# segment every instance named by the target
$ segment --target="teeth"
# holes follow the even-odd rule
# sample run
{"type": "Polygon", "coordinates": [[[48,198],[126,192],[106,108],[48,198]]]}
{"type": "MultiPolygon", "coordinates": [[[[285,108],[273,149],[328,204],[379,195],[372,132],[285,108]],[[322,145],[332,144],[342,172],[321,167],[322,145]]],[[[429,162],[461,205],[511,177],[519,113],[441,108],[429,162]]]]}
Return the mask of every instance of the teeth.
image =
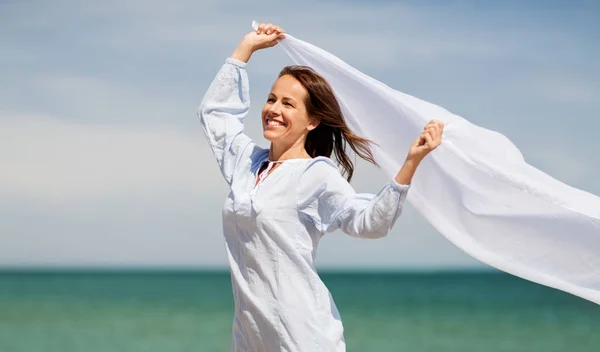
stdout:
{"type": "Polygon", "coordinates": [[[283,124],[277,121],[271,120],[272,119],[267,119],[267,125],[274,126],[284,126],[283,124]]]}

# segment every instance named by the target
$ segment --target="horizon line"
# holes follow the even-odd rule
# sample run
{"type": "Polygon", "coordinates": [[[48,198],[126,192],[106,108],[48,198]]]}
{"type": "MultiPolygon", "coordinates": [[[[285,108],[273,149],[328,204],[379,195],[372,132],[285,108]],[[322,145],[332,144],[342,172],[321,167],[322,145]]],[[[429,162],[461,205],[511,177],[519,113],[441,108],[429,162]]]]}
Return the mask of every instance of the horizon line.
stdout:
{"type": "MultiPolygon", "coordinates": [[[[5,274],[229,274],[229,268],[220,266],[190,267],[171,267],[129,266],[0,266],[0,275],[5,274]]],[[[497,269],[490,267],[481,267],[483,268],[469,267],[437,268],[425,268],[375,267],[317,267],[317,272],[325,274],[358,274],[362,273],[385,274],[492,274],[505,273],[497,269]]]]}

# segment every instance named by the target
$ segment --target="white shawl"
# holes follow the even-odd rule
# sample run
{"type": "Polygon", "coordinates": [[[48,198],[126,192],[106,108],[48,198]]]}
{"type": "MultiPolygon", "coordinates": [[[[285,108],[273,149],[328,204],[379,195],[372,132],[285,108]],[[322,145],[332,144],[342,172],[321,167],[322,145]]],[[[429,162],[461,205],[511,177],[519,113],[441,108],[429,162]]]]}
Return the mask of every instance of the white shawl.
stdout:
{"type": "Polygon", "coordinates": [[[424,218],[452,243],[476,259],[501,270],[534,282],[565,291],[600,304],[600,198],[584,191],[568,186],[526,163],[521,153],[504,135],[473,124],[441,107],[395,90],[355,69],[330,53],[288,35],[279,44],[296,64],[309,66],[314,69],[330,83],[339,101],[347,124],[355,134],[370,139],[379,146],[372,149],[376,160],[388,177],[393,178],[400,168],[406,151],[428,121],[435,119],[446,123],[442,144],[422,162],[413,180],[408,200],[424,218]]]}

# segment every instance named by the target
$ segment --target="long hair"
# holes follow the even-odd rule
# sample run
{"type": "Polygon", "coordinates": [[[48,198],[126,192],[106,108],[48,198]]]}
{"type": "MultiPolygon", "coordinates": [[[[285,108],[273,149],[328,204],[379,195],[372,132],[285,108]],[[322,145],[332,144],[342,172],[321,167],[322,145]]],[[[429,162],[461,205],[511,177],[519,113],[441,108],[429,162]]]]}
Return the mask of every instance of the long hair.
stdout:
{"type": "Polygon", "coordinates": [[[351,148],[354,153],[363,159],[377,166],[370,149],[371,141],[353,134],[346,124],[339,104],[331,87],[325,79],[308,66],[285,66],[278,76],[289,75],[297,79],[308,92],[305,104],[309,117],[319,121],[318,126],[307,134],[305,148],[310,157],[324,156],[329,158],[333,152],[338,163],[342,168],[342,174],[347,176],[347,180],[350,181],[354,172],[354,165],[347,153],[347,145],[351,148]]]}

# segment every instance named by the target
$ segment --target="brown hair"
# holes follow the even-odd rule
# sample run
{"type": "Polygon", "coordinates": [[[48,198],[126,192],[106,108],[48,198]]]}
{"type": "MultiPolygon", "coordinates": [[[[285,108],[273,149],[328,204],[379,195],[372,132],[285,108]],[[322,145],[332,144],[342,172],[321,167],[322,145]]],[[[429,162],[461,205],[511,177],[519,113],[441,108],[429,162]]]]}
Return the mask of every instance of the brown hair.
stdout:
{"type": "Polygon", "coordinates": [[[305,104],[309,117],[319,120],[319,125],[307,134],[305,148],[310,157],[324,156],[329,158],[334,151],[336,160],[343,170],[343,174],[347,175],[347,181],[351,180],[354,170],[354,166],[346,151],[347,144],[357,156],[377,166],[370,149],[371,141],[353,134],[346,124],[339,104],[331,87],[326,80],[312,69],[306,66],[299,66],[295,65],[284,67],[279,76],[289,75],[297,79],[308,92],[305,104]]]}

